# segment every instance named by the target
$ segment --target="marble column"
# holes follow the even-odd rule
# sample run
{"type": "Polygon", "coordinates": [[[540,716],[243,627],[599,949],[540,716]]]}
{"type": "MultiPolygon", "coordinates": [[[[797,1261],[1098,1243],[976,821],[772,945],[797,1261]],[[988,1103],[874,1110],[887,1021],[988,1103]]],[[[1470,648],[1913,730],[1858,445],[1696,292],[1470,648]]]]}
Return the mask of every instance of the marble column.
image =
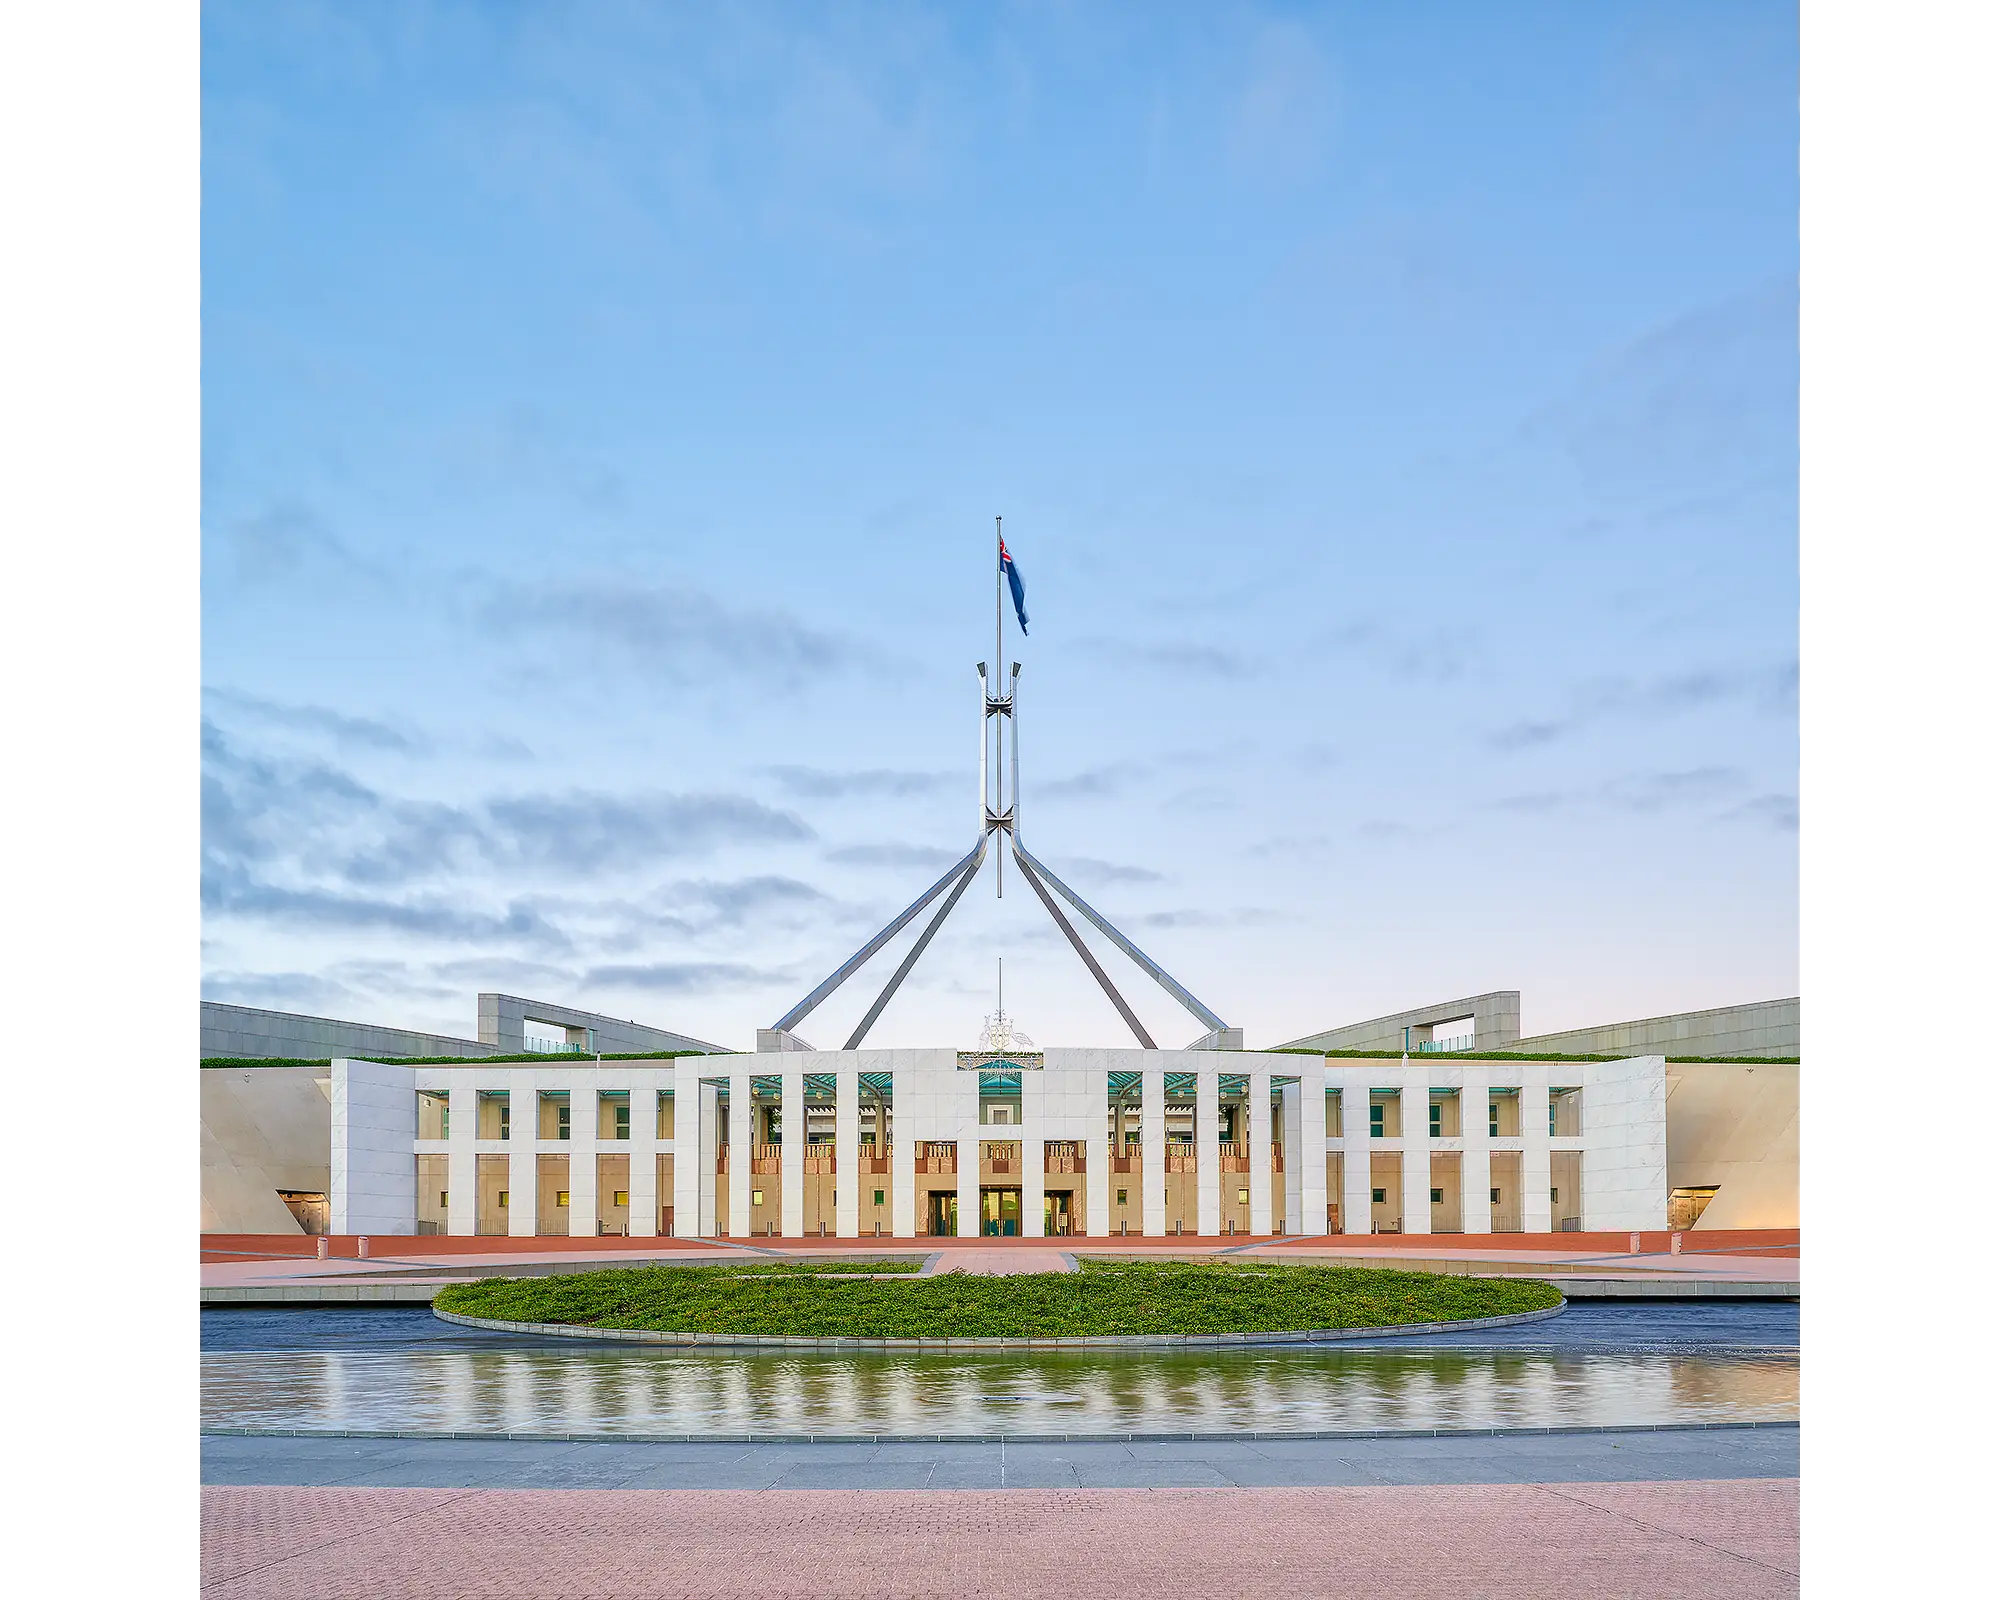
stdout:
{"type": "Polygon", "coordinates": [[[957,1144],[957,1235],[962,1238],[979,1238],[981,1221],[979,1205],[980,1161],[979,1087],[980,1075],[975,1072],[953,1072],[952,1078],[964,1081],[952,1083],[945,1091],[952,1096],[957,1144]]]}
{"type": "Polygon", "coordinates": [[[843,1238],[858,1237],[861,1196],[870,1179],[861,1169],[859,1068],[841,1068],[835,1072],[835,1177],[834,1221],[836,1236],[843,1238]]]}
{"type": "Polygon", "coordinates": [[[729,1236],[740,1239],[750,1236],[752,1224],[753,1159],[757,1138],[756,1118],[750,1073],[746,1068],[731,1069],[729,1076],[728,1136],[729,1144],[729,1236]]]}
{"type": "Polygon", "coordinates": [[[1085,1233],[1089,1238],[1110,1236],[1111,1201],[1117,1179],[1111,1167],[1112,1148],[1108,1133],[1109,1105],[1108,1068],[1094,1067],[1085,1070],[1085,1090],[1089,1109],[1086,1123],[1087,1135],[1082,1143],[1085,1153],[1085,1233]]]}
{"type": "Polygon", "coordinates": [[[1164,1070],[1148,1066],[1141,1069],[1141,1205],[1142,1231],[1145,1236],[1161,1236],[1167,1233],[1165,1177],[1166,1131],[1164,1070]]]}
{"type": "Polygon", "coordinates": [[[597,1212],[597,1158],[600,1150],[598,1089],[600,1080],[597,1068],[588,1068],[571,1073],[569,1163],[569,1232],[572,1237],[596,1237],[598,1233],[597,1212]]]}
{"type": "Polygon", "coordinates": [[[536,1141],[538,1137],[538,1098],[527,1073],[517,1071],[510,1073],[509,1106],[507,1233],[514,1237],[533,1237],[537,1232],[538,1175],[536,1141]]]}
{"type": "Polygon", "coordinates": [[[1220,1170],[1219,1119],[1219,1071],[1202,1068],[1196,1072],[1195,1144],[1196,1170],[1196,1232],[1206,1238],[1221,1234],[1221,1205],[1222,1175],[1220,1170]]]}
{"type": "Polygon", "coordinates": [[[1519,1100],[1522,1151],[1521,1170],[1523,1230],[1529,1234],[1554,1232],[1551,1178],[1549,1115],[1549,1070],[1546,1063],[1527,1063],[1522,1068],[1523,1082],[1519,1100]]]}
{"type": "Polygon", "coordinates": [[[1044,1072],[1023,1070],[1022,1083],[1020,1166],[1021,1180],[1021,1236],[1039,1238],[1044,1236],[1045,1148],[1046,1111],[1045,1076],[1044,1072]]]}
{"type": "Polygon", "coordinates": [[[630,1089],[630,1137],[627,1142],[628,1164],[628,1232],[631,1236],[654,1237],[660,1232],[660,1213],[663,1202],[658,1194],[658,1121],[659,1089],[650,1082],[630,1089]]]}
{"type": "MultiPolygon", "coordinates": [[[[804,1236],[805,1195],[804,1162],[808,1147],[808,1119],[805,1099],[803,1066],[781,1065],[781,1186],[779,1232],[783,1238],[800,1238],[804,1236]]],[[[796,1060],[798,1052],[788,1052],[780,1059],[785,1062],[796,1060]]]]}
{"type": "Polygon", "coordinates": [[[1373,1233],[1372,1206],[1372,1154],[1369,1110],[1372,1067],[1344,1067],[1337,1069],[1341,1095],[1343,1193],[1342,1198],[1342,1233],[1367,1236],[1373,1233]]]}
{"type": "Polygon", "coordinates": [[[1324,1236],[1327,1232],[1326,1154],[1327,1134],[1326,1066],[1321,1058],[1308,1057],[1301,1074],[1299,1137],[1299,1211],[1297,1231],[1310,1236],[1324,1236]]]}
{"type": "Polygon", "coordinates": [[[1250,1230],[1252,1234],[1267,1235],[1272,1231],[1273,1219],[1272,1121],[1270,1102],[1271,1074],[1268,1065],[1252,1069],[1249,1075],[1248,1108],[1249,1169],[1246,1178],[1250,1193],[1250,1230]]]}
{"type": "Polygon", "coordinates": [[[1467,1234],[1492,1232],[1491,1184],[1491,1142],[1489,1127],[1490,1070],[1484,1062],[1467,1061],[1462,1067],[1459,1103],[1461,1139],[1461,1227],[1467,1234]]]}
{"type": "Polygon", "coordinates": [[[477,1205],[476,1148],[479,1109],[476,1086],[452,1085],[448,1090],[449,1124],[447,1143],[447,1189],[446,1231],[451,1236],[471,1235],[476,1232],[477,1205]]]}
{"type": "Polygon", "coordinates": [[[1431,1186],[1430,1160],[1432,1144],[1429,1133],[1429,1094],[1427,1069],[1414,1065],[1404,1074],[1401,1098],[1402,1106],[1403,1186],[1402,1224],[1405,1234],[1428,1234],[1431,1230],[1430,1190],[1431,1186]]]}

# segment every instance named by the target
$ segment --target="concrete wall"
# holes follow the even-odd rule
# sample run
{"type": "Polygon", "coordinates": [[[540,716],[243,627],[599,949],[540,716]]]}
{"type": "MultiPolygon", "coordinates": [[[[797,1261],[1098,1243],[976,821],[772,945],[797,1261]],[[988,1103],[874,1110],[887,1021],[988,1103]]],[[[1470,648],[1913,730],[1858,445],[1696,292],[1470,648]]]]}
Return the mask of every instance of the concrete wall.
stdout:
{"type": "Polygon", "coordinates": [[[200,1074],[202,1232],[300,1234],[303,1230],[277,1194],[278,1189],[330,1194],[331,1078],[328,1067],[205,1068],[200,1074]]]}
{"type": "Polygon", "coordinates": [[[1773,1063],[1757,1065],[1675,1064],[1666,1068],[1667,1188],[1720,1186],[1696,1224],[1696,1229],[1799,1227],[1798,1172],[1798,1065],[1773,1063]]]}
{"type": "MultiPolygon", "coordinates": [[[[337,1234],[415,1234],[416,1215],[416,1069],[360,1060],[338,1059],[331,1064],[333,1101],[330,1134],[330,1230],[337,1234]]],[[[475,1191],[470,1172],[464,1184],[453,1184],[465,1193],[459,1204],[471,1205],[475,1191]]],[[[462,1140],[470,1137],[472,1118],[464,1118],[457,1129],[462,1140]]]]}
{"type": "Polygon", "coordinates": [[[524,1052],[527,1020],[562,1028],[569,1042],[582,1046],[587,1043],[586,1035],[593,1029],[598,1052],[624,1054],[654,1051],[665,1053],[685,1051],[720,1054],[724,1048],[673,1032],[552,1003],[496,993],[481,993],[478,998],[478,1033],[487,1053],[515,1054],[524,1052]]]}
{"type": "Polygon", "coordinates": [[[1670,1015],[1517,1039],[1504,1048],[1525,1053],[1572,1054],[1659,1054],[1679,1056],[1798,1056],[1800,1052],[1800,1000],[1796,997],[1670,1015]]]}
{"type": "Polygon", "coordinates": [[[493,1047],[471,1040],[325,1018],[205,1001],[201,1001],[201,1056],[258,1059],[331,1059],[342,1056],[361,1057],[443,1056],[482,1057],[497,1053],[493,1047]]]}
{"type": "MultiPolygon", "coordinates": [[[[1519,1037],[1520,991],[1497,991],[1434,1004],[1342,1027],[1293,1041],[1287,1048],[1327,1050],[1402,1050],[1405,1026],[1409,1028],[1411,1046],[1432,1040],[1435,1026],[1471,1016],[1473,1048],[1488,1049],[1509,1045],[1519,1037]]],[[[1446,1028],[1435,1036],[1457,1036],[1463,1030],[1446,1028]]]]}

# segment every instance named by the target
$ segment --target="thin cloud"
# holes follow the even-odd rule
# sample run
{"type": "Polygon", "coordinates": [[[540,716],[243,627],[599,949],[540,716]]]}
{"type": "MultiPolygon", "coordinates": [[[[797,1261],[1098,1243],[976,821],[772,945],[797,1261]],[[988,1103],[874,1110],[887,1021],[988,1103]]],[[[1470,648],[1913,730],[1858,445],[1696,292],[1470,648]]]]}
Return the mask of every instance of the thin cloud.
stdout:
{"type": "Polygon", "coordinates": [[[1233,682],[1252,677],[1263,671],[1263,662],[1241,652],[1217,646],[1194,644],[1147,644],[1098,638],[1081,641],[1081,647],[1117,665],[1152,670],[1162,670],[1233,682]]]}
{"type": "Polygon", "coordinates": [[[830,799],[860,796],[897,798],[933,794],[951,783],[964,781],[962,775],[906,770],[878,769],[838,771],[794,765],[781,765],[765,769],[787,793],[803,799],[830,799]]]}
{"type": "Polygon", "coordinates": [[[962,858],[965,852],[936,847],[927,847],[901,843],[884,843],[843,847],[828,852],[825,858],[829,863],[873,868],[907,868],[941,872],[962,858]]]}
{"type": "Polygon", "coordinates": [[[343,748],[372,750],[414,756],[428,752],[433,744],[425,735],[375,719],[350,715],[319,705],[282,703],[225,687],[207,687],[202,691],[205,699],[269,725],[327,737],[343,748]]]}
{"type": "Polygon", "coordinates": [[[1770,793],[1751,798],[1723,813],[1721,820],[1759,823],[1783,832],[1797,833],[1799,829],[1799,803],[1796,795],[1785,793],[1770,793]]]}
{"type": "Polygon", "coordinates": [[[517,642],[526,635],[609,653],[653,680],[688,689],[732,682],[773,690],[792,689],[816,678],[878,670],[884,664],[877,651],[850,637],[813,628],[778,607],[738,607],[691,585],[654,585],[628,579],[601,578],[540,585],[491,583],[475,611],[475,621],[485,632],[517,642]]]}
{"type": "Polygon", "coordinates": [[[1610,721],[1651,724],[1723,704],[1742,704],[1763,715],[1796,716],[1799,676],[1796,659],[1772,666],[1695,668],[1644,681],[1609,678],[1583,688],[1566,711],[1534,718],[1523,718],[1490,731],[1483,740],[1491,750],[1507,754],[1542,748],[1568,738],[1594,724],[1610,721]]]}
{"type": "Polygon", "coordinates": [[[1149,769],[1136,762],[1123,762],[1096,767],[1043,783],[1031,783],[1032,796],[1037,800],[1062,800],[1104,798],[1120,793],[1147,775],[1149,769]]]}
{"type": "Polygon", "coordinates": [[[588,988],[624,988],[678,995],[708,994],[755,985],[762,985],[789,980],[788,971],[727,962],[659,962],[645,964],[596,966],[585,970],[582,984],[588,988]]]}
{"type": "Polygon", "coordinates": [[[1126,884],[1143,885],[1164,883],[1166,879],[1161,873],[1144,867],[1114,862],[1087,856],[1065,856],[1052,859],[1050,864],[1066,879],[1092,885],[1107,886],[1126,884]]]}

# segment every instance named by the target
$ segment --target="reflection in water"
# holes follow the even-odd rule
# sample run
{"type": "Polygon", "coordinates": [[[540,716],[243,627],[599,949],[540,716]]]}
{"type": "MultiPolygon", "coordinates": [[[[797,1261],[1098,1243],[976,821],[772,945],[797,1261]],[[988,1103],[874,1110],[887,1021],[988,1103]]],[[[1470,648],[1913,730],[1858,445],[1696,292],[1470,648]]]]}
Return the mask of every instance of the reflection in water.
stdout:
{"type": "Polygon", "coordinates": [[[697,1353],[629,1347],[210,1351],[202,1356],[203,1422],[209,1427],[449,1431],[668,1433],[988,1433],[1463,1428],[1797,1419],[1798,1363],[1793,1355],[1577,1354],[1545,1351],[1284,1349],[1146,1354],[1023,1352],[954,1355],[697,1353]]]}

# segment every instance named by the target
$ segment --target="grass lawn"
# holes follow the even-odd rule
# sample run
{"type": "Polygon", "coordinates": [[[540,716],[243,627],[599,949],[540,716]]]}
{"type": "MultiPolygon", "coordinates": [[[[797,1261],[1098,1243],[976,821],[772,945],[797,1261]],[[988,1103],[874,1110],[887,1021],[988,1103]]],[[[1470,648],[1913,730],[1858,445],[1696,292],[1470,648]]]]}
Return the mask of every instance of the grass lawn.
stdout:
{"type": "MultiPolygon", "coordinates": [[[[1561,1297],[1553,1287],[1535,1280],[1451,1276],[1368,1268],[1232,1262],[1131,1263],[1083,1260],[1076,1273],[975,1276],[956,1273],[895,1281],[815,1277],[811,1266],[659,1266],[449,1285],[437,1295],[436,1307],[459,1314],[514,1321],[683,1332],[861,1338],[1066,1337],[1269,1332],[1428,1323],[1519,1313],[1554,1307],[1561,1297]]],[[[840,1271],[895,1270],[887,1263],[857,1263],[840,1271]]]]}

